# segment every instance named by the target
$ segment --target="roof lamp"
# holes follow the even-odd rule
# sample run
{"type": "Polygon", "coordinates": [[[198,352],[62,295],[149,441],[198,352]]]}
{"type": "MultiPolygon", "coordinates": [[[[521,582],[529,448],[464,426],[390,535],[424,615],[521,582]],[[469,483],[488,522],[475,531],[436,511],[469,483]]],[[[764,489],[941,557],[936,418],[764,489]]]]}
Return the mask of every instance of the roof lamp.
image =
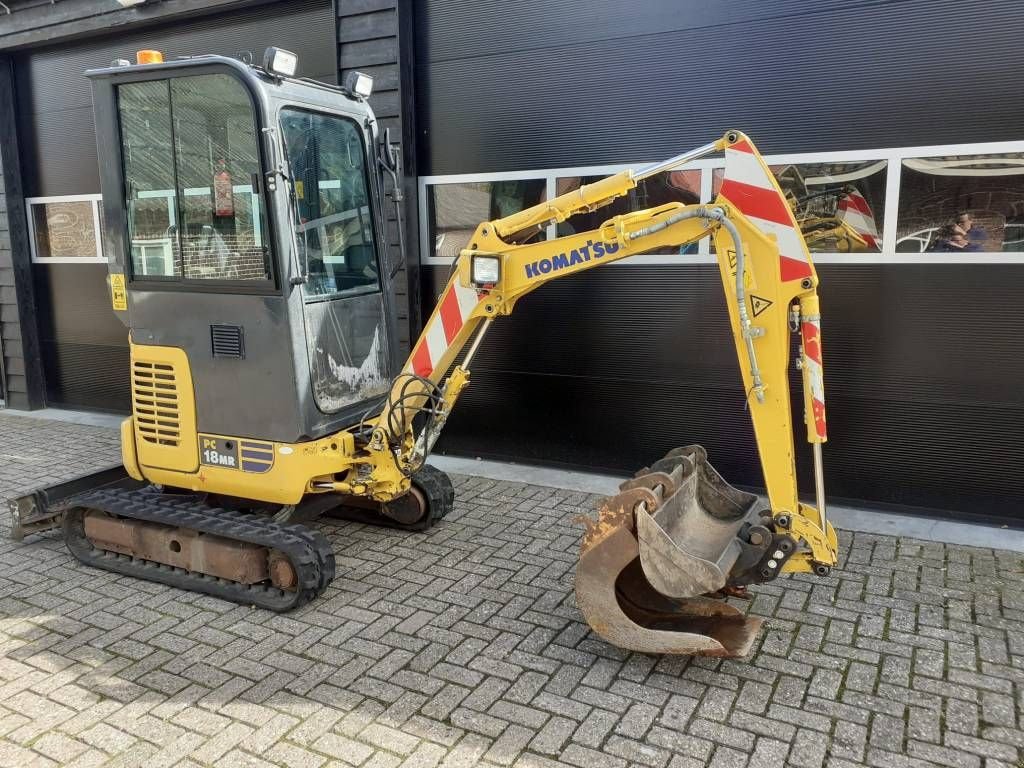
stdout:
{"type": "Polygon", "coordinates": [[[264,56],[263,67],[267,72],[281,77],[294,77],[297,70],[298,57],[295,53],[275,47],[270,47],[266,49],[264,56]]]}
{"type": "Polygon", "coordinates": [[[363,99],[368,98],[371,94],[373,90],[373,78],[369,75],[357,71],[353,71],[348,73],[345,79],[344,87],[350,94],[363,99]]]}

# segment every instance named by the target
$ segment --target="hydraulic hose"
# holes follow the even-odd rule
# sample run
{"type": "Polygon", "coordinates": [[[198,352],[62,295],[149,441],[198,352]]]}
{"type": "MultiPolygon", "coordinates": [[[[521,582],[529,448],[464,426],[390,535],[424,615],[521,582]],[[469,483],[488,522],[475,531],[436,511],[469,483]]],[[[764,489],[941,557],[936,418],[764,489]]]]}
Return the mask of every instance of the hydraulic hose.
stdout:
{"type": "Polygon", "coordinates": [[[694,218],[700,218],[719,222],[728,232],[733,241],[736,255],[736,286],[737,308],[740,326],[749,358],[754,392],[758,402],[764,402],[763,384],[753,344],[754,334],[746,304],[746,295],[744,281],[745,255],[740,234],[736,226],[728,217],[724,209],[718,206],[700,206],[682,211],[661,221],[639,229],[629,235],[630,240],[638,239],[656,233],[682,221],[694,218]]]}

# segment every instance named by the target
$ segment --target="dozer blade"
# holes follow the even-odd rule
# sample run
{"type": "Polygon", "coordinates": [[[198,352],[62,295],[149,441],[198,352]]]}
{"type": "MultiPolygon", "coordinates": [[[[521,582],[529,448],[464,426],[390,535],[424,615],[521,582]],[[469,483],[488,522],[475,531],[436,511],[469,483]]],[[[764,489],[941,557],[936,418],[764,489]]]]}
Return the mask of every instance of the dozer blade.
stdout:
{"type": "Polygon", "coordinates": [[[82,492],[107,488],[137,489],[146,484],[131,479],[120,463],[106,469],[80,476],[61,483],[37,489],[22,496],[9,500],[8,505],[11,522],[9,537],[18,542],[28,535],[61,528],[64,513],[71,508],[73,498],[82,492]]]}
{"type": "Polygon", "coordinates": [[[702,596],[726,587],[727,575],[739,558],[750,559],[749,544],[733,546],[738,529],[756,515],[751,511],[756,497],[731,489],[707,464],[703,448],[697,446],[677,450],[620,486],[621,492],[605,502],[596,520],[584,518],[586,525],[576,577],[576,597],[581,611],[593,631],[615,646],[646,653],[732,657],[748,655],[763,622],[718,599],[702,596]],[[638,523],[661,533],[647,530],[654,542],[650,547],[638,535],[638,523]],[[723,566],[726,578],[719,576],[723,566]]]}

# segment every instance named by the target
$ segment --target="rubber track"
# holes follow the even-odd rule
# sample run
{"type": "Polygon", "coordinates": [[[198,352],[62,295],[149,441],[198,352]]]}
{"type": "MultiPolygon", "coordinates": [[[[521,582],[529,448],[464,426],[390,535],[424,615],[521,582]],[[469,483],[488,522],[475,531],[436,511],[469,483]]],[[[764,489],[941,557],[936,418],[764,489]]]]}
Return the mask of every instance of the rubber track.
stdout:
{"type": "Polygon", "coordinates": [[[187,590],[205,593],[236,603],[252,605],[277,612],[284,612],[308,603],[322,593],[335,576],[335,560],[332,548],[324,535],[297,524],[280,524],[259,516],[206,506],[193,498],[168,495],[151,488],[139,490],[100,490],[83,493],[75,498],[75,507],[68,512],[64,520],[65,540],[68,548],[76,558],[87,565],[187,590]],[[191,529],[225,538],[263,546],[283,553],[294,567],[298,580],[296,591],[282,590],[267,584],[248,585],[95,548],[86,537],[84,531],[84,514],[90,510],[99,510],[120,517],[191,529]]]}
{"type": "Polygon", "coordinates": [[[427,515],[414,523],[404,524],[390,518],[378,511],[355,506],[341,506],[331,511],[330,515],[338,519],[347,520],[401,530],[420,532],[427,530],[450,513],[454,506],[454,488],[448,475],[432,465],[424,465],[412,477],[412,483],[422,490],[426,498],[428,506],[427,515]]]}
{"type": "Polygon", "coordinates": [[[423,491],[428,503],[428,518],[420,523],[424,529],[429,528],[432,524],[445,518],[453,508],[455,495],[452,483],[448,475],[444,472],[429,464],[424,464],[418,472],[413,475],[412,482],[423,491]]]}

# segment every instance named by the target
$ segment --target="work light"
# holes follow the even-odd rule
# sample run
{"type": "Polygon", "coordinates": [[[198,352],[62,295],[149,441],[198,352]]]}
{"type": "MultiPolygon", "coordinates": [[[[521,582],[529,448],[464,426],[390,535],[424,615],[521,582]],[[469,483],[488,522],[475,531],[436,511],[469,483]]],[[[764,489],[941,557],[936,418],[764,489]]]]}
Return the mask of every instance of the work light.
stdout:
{"type": "Polygon", "coordinates": [[[344,87],[349,93],[362,99],[368,98],[371,94],[373,90],[373,78],[369,75],[356,71],[352,71],[346,75],[344,87]]]}
{"type": "Polygon", "coordinates": [[[275,47],[270,47],[266,49],[264,56],[263,66],[266,71],[281,77],[293,77],[297,70],[298,57],[295,53],[275,47]]]}
{"type": "Polygon", "coordinates": [[[501,272],[501,265],[500,258],[492,256],[473,256],[471,265],[472,281],[475,285],[481,286],[486,285],[493,285],[499,283],[501,272]]]}

